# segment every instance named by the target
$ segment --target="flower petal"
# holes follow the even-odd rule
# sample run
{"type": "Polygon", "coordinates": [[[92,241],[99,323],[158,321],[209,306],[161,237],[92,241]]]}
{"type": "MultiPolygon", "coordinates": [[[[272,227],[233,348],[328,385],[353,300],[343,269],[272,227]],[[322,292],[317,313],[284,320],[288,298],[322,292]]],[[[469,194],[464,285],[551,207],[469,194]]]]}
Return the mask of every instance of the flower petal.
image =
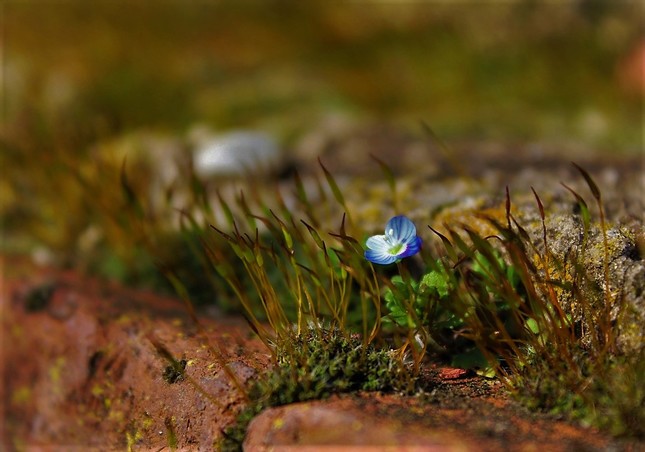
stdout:
{"type": "Polygon", "coordinates": [[[406,243],[412,240],[416,235],[416,228],[413,222],[403,215],[393,217],[389,220],[386,226],[385,232],[389,235],[389,231],[392,231],[391,236],[399,242],[406,243]]]}
{"type": "Polygon", "coordinates": [[[407,245],[406,249],[398,255],[398,258],[403,258],[411,256],[419,252],[422,244],[422,239],[416,235],[407,245]]]}
{"type": "Polygon", "coordinates": [[[366,242],[366,246],[370,249],[376,251],[382,252],[386,252],[390,249],[392,245],[388,242],[385,235],[376,235],[368,238],[366,242]]]}
{"type": "Polygon", "coordinates": [[[376,251],[371,249],[365,250],[365,258],[372,263],[384,265],[392,263],[396,261],[399,258],[397,257],[382,251],[376,251]]]}

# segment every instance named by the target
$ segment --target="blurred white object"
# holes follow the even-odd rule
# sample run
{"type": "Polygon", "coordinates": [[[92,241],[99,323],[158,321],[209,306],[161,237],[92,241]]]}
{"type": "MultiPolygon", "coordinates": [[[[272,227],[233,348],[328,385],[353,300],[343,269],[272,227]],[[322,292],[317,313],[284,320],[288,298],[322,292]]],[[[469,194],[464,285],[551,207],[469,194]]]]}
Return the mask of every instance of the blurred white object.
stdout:
{"type": "Polygon", "coordinates": [[[205,177],[217,175],[243,175],[249,172],[266,172],[277,166],[280,161],[280,150],[274,139],[268,135],[260,132],[248,131],[237,131],[219,135],[207,136],[202,130],[196,135],[192,135],[196,145],[194,155],[194,165],[196,173],[200,176],[205,177]]]}

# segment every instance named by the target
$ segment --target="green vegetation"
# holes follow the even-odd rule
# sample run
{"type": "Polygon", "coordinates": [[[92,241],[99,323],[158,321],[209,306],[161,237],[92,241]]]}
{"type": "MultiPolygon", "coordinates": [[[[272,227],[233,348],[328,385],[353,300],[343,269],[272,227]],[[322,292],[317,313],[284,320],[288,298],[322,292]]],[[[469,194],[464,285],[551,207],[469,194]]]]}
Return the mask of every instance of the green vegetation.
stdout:
{"type": "MultiPolygon", "coordinates": [[[[285,220],[263,205],[267,216],[252,214],[247,205],[240,202],[237,209],[255,234],[242,232],[229,204],[222,203],[234,232],[227,233],[213,226],[219,236],[224,238],[244,268],[257,296],[252,298],[234,271],[234,265],[218,256],[219,250],[207,248],[214,267],[238,297],[253,328],[275,354],[276,370],[254,389],[264,401],[260,407],[325,396],[332,392],[355,389],[391,389],[397,385],[382,382],[382,377],[392,370],[391,357],[398,357],[398,379],[406,375],[413,381],[424,358],[447,361],[460,367],[477,368],[483,375],[498,377],[529,406],[563,414],[621,435],[641,435],[643,422],[642,355],[624,354],[616,346],[616,335],[609,309],[601,309],[592,301],[597,297],[620,309],[620,300],[607,300],[608,294],[591,282],[582,263],[592,218],[589,207],[583,197],[572,190],[583,232],[579,255],[573,256],[573,273],[556,272],[566,264],[549,251],[544,206],[536,193],[535,200],[541,219],[543,232],[541,248],[514,216],[508,191],[503,219],[481,214],[498,233],[485,238],[466,224],[450,229],[447,236],[434,230],[443,250],[441,257],[425,256],[426,271],[417,280],[402,261],[394,276],[365,262],[360,242],[348,233],[344,217],[338,233],[330,233],[326,240],[306,221],[297,222],[292,211],[282,210],[285,220]],[[378,384],[370,384],[371,375],[357,385],[347,379],[358,360],[359,368],[375,368],[378,384]],[[355,331],[362,333],[359,348],[332,345],[326,325],[343,341],[355,331]],[[573,298],[581,316],[575,319],[559,302],[562,297],[573,298]],[[370,361],[368,348],[377,344],[391,359],[370,361]],[[365,314],[360,325],[350,322],[352,310],[365,314]],[[278,284],[267,268],[279,268],[282,279],[278,284]],[[260,306],[267,323],[255,316],[260,306]],[[322,343],[329,347],[321,350],[309,345],[322,343]],[[339,354],[345,356],[341,369],[337,367],[339,354]],[[258,223],[267,229],[263,236],[258,232],[258,223]],[[338,247],[327,246],[328,241],[338,242],[338,247]],[[554,279],[556,274],[566,279],[554,279]]],[[[608,246],[600,191],[585,170],[578,168],[597,201],[604,244],[608,246]]],[[[341,207],[345,202],[330,173],[323,173],[341,207]]],[[[306,196],[302,196],[303,212],[312,212],[306,196]]],[[[351,225],[361,238],[368,235],[351,225]]],[[[608,266],[606,253],[602,266],[608,266]]],[[[315,225],[317,218],[308,218],[315,225]]]]}
{"type": "Polygon", "coordinates": [[[393,391],[410,392],[414,390],[415,377],[393,352],[377,348],[370,344],[366,346],[360,336],[343,331],[337,328],[320,330],[308,325],[301,334],[292,331],[291,340],[282,342],[280,346],[276,347],[277,362],[275,367],[250,387],[248,393],[251,402],[238,416],[235,424],[224,432],[225,438],[220,446],[221,450],[238,450],[242,444],[247,426],[254,416],[266,408],[308,400],[325,398],[333,394],[360,391],[393,391]]]}
{"type": "MultiPolygon", "coordinates": [[[[309,187],[296,175],[288,203],[283,193],[252,183],[239,193],[222,181],[201,182],[190,167],[173,182],[160,181],[157,172],[177,163],[154,148],[146,155],[145,140],[167,132],[186,150],[190,130],[198,119],[219,130],[242,127],[267,129],[289,147],[326,117],[339,115],[349,122],[375,118],[399,125],[425,120],[451,141],[531,142],[562,145],[572,142],[629,153],[641,148],[641,93],[624,81],[625,60],[642,39],[636,2],[575,2],[564,6],[523,2],[482,10],[467,5],[351,6],[343,11],[320,0],[305,8],[280,4],[280,15],[245,5],[204,5],[187,10],[168,3],[152,11],[138,6],[71,4],[52,15],[48,5],[7,5],[6,125],[1,142],[0,219],[8,240],[2,242],[2,253],[29,253],[44,247],[64,266],[75,266],[134,285],[178,291],[198,326],[198,306],[215,303],[224,310],[242,313],[273,355],[275,367],[251,388],[242,388],[250,401],[230,439],[239,444],[244,424],[263,407],[357,390],[412,390],[421,365],[432,359],[500,378],[530,407],[560,413],[619,435],[645,436],[644,351],[628,353],[616,345],[623,300],[609,290],[609,241],[600,191],[587,172],[580,170],[598,207],[597,221],[582,195],[570,190],[578,211],[570,215],[582,229],[582,242],[569,257],[553,253],[542,199],[534,195],[544,233],[537,237],[513,215],[510,194],[502,215],[480,215],[495,234],[453,223],[443,232],[417,224],[428,245],[421,254],[388,268],[376,268],[363,258],[363,243],[372,232],[364,229],[331,173],[321,164],[322,175],[309,187]],[[591,278],[584,264],[592,228],[603,234],[598,255],[606,287],[591,278]]],[[[54,288],[43,284],[27,296],[27,309],[45,310],[54,288]]],[[[184,378],[185,361],[160,352],[170,364],[162,373],[168,384],[184,378]]],[[[393,205],[398,209],[395,175],[379,161],[390,185],[393,205]]],[[[141,435],[135,431],[126,433],[129,449],[141,435]]],[[[168,419],[169,447],[177,442],[168,419]]],[[[213,348],[224,369],[226,359],[213,348]]],[[[49,369],[53,381],[60,368],[49,369]]]]}

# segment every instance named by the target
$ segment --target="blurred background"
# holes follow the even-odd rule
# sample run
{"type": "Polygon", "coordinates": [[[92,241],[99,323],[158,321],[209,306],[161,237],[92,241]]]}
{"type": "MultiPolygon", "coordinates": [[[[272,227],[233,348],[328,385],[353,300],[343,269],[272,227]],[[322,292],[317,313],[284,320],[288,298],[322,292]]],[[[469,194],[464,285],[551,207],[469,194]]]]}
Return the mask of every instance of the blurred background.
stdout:
{"type": "Polygon", "coordinates": [[[276,1],[260,2],[7,2],[2,5],[2,81],[3,113],[0,198],[4,253],[35,253],[43,249],[75,255],[99,239],[87,226],[119,205],[109,192],[119,191],[119,169],[126,154],[133,184],[146,184],[171,163],[161,165],[167,148],[189,149],[201,136],[241,129],[264,132],[285,152],[302,152],[303,138],[332,124],[379,124],[419,136],[423,121],[450,145],[535,144],[559,150],[574,149],[611,156],[637,156],[643,152],[642,136],[645,47],[644,7],[641,1],[370,2],[340,3],[318,0],[303,2],[276,1]],[[138,167],[133,140],[152,152],[157,168],[138,167]]]}

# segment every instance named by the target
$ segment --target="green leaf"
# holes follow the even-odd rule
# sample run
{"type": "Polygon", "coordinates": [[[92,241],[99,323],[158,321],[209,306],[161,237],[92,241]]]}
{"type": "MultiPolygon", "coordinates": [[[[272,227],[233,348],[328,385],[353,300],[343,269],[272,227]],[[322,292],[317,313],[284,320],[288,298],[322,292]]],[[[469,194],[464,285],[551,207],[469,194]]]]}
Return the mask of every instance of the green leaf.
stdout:
{"type": "Polygon", "coordinates": [[[406,327],[411,329],[416,327],[415,323],[412,318],[405,309],[398,306],[393,306],[391,312],[385,317],[390,319],[397,324],[402,327],[406,327]]]}
{"type": "Polygon", "coordinates": [[[384,320],[388,319],[402,327],[406,327],[411,329],[416,327],[416,324],[407,308],[405,301],[409,298],[408,287],[401,277],[398,275],[392,278],[392,282],[396,288],[388,288],[385,293],[384,297],[389,314],[383,317],[384,320]]]}
{"type": "Polygon", "coordinates": [[[318,162],[324,173],[325,178],[337,202],[346,210],[346,204],[341,190],[340,189],[331,173],[330,173],[322,163],[319,157],[318,162]]]}
{"type": "Polygon", "coordinates": [[[421,282],[420,288],[423,290],[424,286],[432,289],[442,298],[447,297],[449,293],[450,286],[446,275],[438,271],[431,271],[423,276],[421,282]]]}

